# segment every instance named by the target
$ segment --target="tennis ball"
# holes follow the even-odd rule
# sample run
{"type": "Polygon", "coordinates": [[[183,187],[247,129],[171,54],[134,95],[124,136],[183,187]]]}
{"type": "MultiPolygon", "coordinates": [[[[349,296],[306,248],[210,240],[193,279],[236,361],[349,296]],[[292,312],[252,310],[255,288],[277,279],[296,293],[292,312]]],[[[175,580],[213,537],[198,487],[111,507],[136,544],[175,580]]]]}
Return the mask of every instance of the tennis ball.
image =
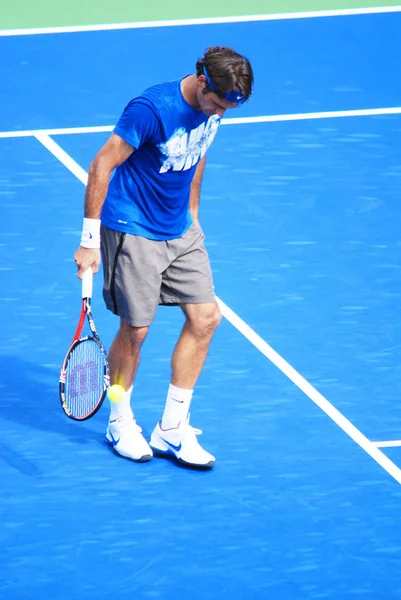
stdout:
{"type": "Polygon", "coordinates": [[[111,402],[118,403],[123,399],[125,393],[125,389],[121,386],[117,384],[113,384],[115,385],[110,386],[107,393],[108,398],[111,402]]]}

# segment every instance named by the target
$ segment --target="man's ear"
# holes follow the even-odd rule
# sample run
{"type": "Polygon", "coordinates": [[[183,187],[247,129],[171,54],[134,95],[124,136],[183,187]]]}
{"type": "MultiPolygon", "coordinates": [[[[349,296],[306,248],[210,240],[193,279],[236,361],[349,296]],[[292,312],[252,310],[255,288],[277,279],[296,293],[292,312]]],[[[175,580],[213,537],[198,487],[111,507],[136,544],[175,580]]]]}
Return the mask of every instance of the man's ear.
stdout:
{"type": "Polygon", "coordinates": [[[204,75],[202,74],[197,77],[197,84],[202,90],[207,84],[206,79],[204,75]]]}

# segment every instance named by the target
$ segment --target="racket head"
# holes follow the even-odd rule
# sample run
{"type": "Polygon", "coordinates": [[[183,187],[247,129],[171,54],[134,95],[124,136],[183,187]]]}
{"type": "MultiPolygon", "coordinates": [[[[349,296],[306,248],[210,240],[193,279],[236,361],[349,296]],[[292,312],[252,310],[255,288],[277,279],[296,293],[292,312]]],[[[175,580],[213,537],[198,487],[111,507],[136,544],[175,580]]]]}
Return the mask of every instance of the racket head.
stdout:
{"type": "Polygon", "coordinates": [[[59,380],[59,390],[61,405],[66,415],[73,420],[82,421],[90,418],[98,411],[102,404],[109,384],[109,371],[106,351],[97,337],[85,336],[73,343],[64,361],[59,380]]]}

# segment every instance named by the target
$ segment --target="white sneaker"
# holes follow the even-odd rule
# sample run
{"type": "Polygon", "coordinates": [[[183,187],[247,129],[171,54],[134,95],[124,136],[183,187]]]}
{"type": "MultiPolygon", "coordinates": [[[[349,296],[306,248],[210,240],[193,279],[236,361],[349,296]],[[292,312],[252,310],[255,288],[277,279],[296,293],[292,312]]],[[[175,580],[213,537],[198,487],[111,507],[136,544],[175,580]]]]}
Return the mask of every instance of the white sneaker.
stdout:
{"type": "Polygon", "coordinates": [[[210,468],[214,466],[216,461],[214,456],[202,448],[199,443],[196,436],[201,434],[202,430],[196,429],[189,425],[189,416],[188,419],[181,422],[177,428],[165,430],[161,429],[161,421],[157,424],[151,436],[150,445],[153,450],[157,453],[176,457],[178,461],[188,465],[206,468],[210,468]]]}
{"type": "Polygon", "coordinates": [[[150,460],[153,455],[152,450],[142,434],[142,430],[133,417],[120,416],[116,419],[109,422],[106,433],[105,440],[108,445],[112,446],[115,451],[122,456],[138,462],[144,462],[150,460]]]}

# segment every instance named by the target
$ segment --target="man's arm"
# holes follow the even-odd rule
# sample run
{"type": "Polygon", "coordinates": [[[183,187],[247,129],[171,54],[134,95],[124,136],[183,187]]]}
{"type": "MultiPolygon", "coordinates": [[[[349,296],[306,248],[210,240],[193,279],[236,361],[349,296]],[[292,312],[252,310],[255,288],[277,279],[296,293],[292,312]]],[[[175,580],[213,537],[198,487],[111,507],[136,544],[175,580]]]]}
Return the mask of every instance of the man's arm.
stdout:
{"type": "Polygon", "coordinates": [[[90,166],[88,180],[85,197],[85,218],[99,219],[102,207],[106,197],[111,174],[115,168],[127,160],[134,150],[132,146],[126,142],[119,136],[113,133],[109,139],[96,156],[90,166]]]}
{"type": "Polygon", "coordinates": [[[206,155],[204,155],[198,164],[191,184],[189,209],[193,219],[195,222],[199,222],[199,204],[200,198],[201,184],[205,167],[206,161],[206,155]]]}
{"type": "MultiPolygon", "coordinates": [[[[84,227],[85,228],[86,219],[93,219],[92,223],[95,228],[100,228],[100,214],[106,197],[110,179],[113,170],[127,160],[134,150],[132,146],[126,142],[119,136],[113,133],[106,143],[97,154],[90,167],[85,197],[84,212],[85,216],[84,227]]],[[[78,267],[78,277],[82,279],[82,274],[91,266],[95,274],[98,271],[100,262],[100,250],[96,247],[84,247],[81,245],[73,256],[78,267]]],[[[81,244],[84,243],[81,238],[81,244]]]]}

